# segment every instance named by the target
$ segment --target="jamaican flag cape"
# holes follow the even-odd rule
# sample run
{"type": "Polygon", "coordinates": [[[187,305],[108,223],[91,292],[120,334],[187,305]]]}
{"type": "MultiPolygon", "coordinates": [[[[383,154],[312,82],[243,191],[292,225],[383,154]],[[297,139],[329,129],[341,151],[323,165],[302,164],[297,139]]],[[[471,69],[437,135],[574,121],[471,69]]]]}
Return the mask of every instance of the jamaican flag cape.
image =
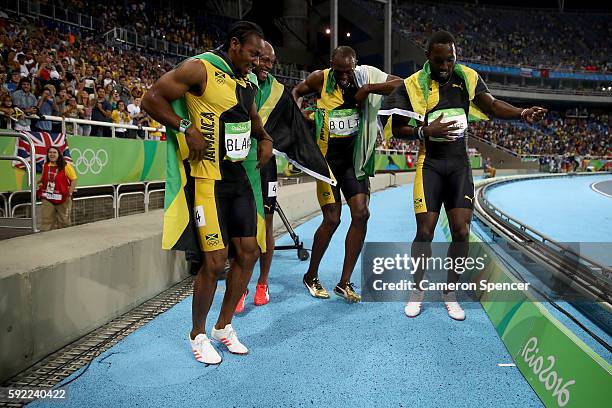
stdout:
{"type": "MultiPolygon", "coordinates": [[[[432,87],[431,70],[429,62],[426,62],[423,68],[404,80],[404,85],[397,88],[392,94],[385,98],[381,109],[378,113],[386,129],[390,128],[391,119],[394,114],[410,118],[409,123],[412,127],[417,127],[419,122],[424,122],[427,114],[434,108],[437,103],[437,96],[430,99],[432,87]]],[[[474,122],[488,119],[487,115],[482,112],[473,102],[476,93],[476,89],[479,82],[479,74],[471,68],[460,64],[455,64],[453,72],[462,80],[465,85],[470,102],[467,117],[468,122],[474,122]]],[[[390,132],[385,132],[385,137],[390,138],[390,132]]],[[[486,86],[482,82],[481,86],[486,86]]]]}
{"type": "Polygon", "coordinates": [[[282,156],[295,166],[311,176],[335,186],[336,182],[327,163],[315,141],[311,136],[312,132],[310,126],[293,99],[290,93],[272,75],[268,74],[266,81],[259,84],[259,89],[255,100],[258,112],[262,120],[266,132],[272,136],[275,155],[282,156]]]}
{"type": "MultiPolygon", "coordinates": [[[[166,184],[162,244],[162,248],[166,249],[187,251],[198,254],[201,252],[198,234],[193,212],[194,192],[194,180],[191,176],[187,158],[189,153],[184,134],[167,127],[167,151],[166,184]]],[[[261,250],[265,253],[265,222],[261,192],[260,171],[256,169],[257,161],[257,141],[253,138],[247,159],[242,162],[253,192],[257,210],[257,240],[261,250]]],[[[207,52],[191,58],[206,60],[216,68],[233,78],[237,76],[224,59],[212,52],[207,52]]],[[[174,113],[184,119],[189,119],[185,98],[183,97],[171,103],[174,113]]],[[[257,81],[254,75],[250,74],[248,79],[257,87],[257,81]]]]}
{"type": "MultiPolygon", "coordinates": [[[[354,146],[353,157],[354,170],[357,179],[362,180],[368,177],[373,177],[375,172],[375,152],[377,133],[382,128],[377,116],[382,102],[382,95],[370,94],[359,111],[359,127],[354,146]]],[[[358,88],[366,84],[382,83],[387,80],[388,74],[375,67],[366,65],[361,65],[356,67],[354,71],[356,84],[358,88]]],[[[324,98],[320,98],[314,111],[315,131],[315,136],[323,135],[322,130],[329,111],[334,109],[333,104],[326,104],[324,98]]],[[[322,94],[331,95],[338,92],[337,85],[333,71],[330,69],[323,87],[322,94]]],[[[326,145],[328,141],[318,142],[326,145]]],[[[320,145],[323,150],[327,148],[320,145]]]]}

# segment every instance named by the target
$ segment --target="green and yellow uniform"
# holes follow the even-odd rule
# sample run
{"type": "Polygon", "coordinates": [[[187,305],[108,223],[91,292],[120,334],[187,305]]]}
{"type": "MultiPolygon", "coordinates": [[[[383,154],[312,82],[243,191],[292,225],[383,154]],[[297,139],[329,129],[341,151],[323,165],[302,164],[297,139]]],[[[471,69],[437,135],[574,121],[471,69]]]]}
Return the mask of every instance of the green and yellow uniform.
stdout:
{"type": "Polygon", "coordinates": [[[227,54],[222,53],[206,53],[196,57],[206,71],[207,79],[202,96],[187,92],[185,97],[173,103],[173,107],[179,116],[188,118],[206,139],[207,147],[203,161],[187,162],[188,148],[183,134],[177,133],[174,138],[169,138],[169,153],[168,164],[168,180],[176,180],[178,175],[181,188],[170,187],[170,196],[166,201],[163,247],[170,249],[189,249],[184,242],[195,229],[199,238],[199,246],[202,251],[212,251],[225,248],[233,237],[257,237],[261,248],[265,251],[265,232],[263,228],[263,217],[258,214],[262,208],[258,172],[254,169],[257,159],[256,142],[251,136],[250,110],[254,102],[258,87],[249,79],[236,76],[227,54]],[[191,214],[185,214],[185,202],[191,214]]]}
{"type": "Polygon", "coordinates": [[[443,114],[442,122],[455,121],[462,128],[454,134],[454,140],[450,141],[444,138],[427,138],[420,143],[414,186],[414,210],[416,214],[428,212],[439,212],[443,203],[446,211],[456,208],[473,208],[474,187],[467,149],[467,139],[466,130],[469,122],[488,119],[474,104],[473,100],[475,96],[489,91],[481,77],[472,68],[457,64],[448,82],[442,85],[431,77],[430,64],[426,63],[423,69],[408,77],[389,97],[385,98],[379,115],[388,117],[398,115],[410,118],[410,124],[415,127],[421,124],[427,125],[443,114]]]}
{"type": "Polygon", "coordinates": [[[317,143],[328,164],[337,182],[336,186],[317,180],[317,195],[320,206],[341,202],[340,190],[347,200],[359,193],[369,194],[370,189],[368,176],[360,180],[356,177],[354,163],[354,153],[356,140],[360,130],[360,110],[355,98],[357,87],[353,80],[347,89],[340,88],[336,83],[331,69],[325,69],[321,96],[317,101],[317,110],[320,116],[317,125],[317,143]]]}

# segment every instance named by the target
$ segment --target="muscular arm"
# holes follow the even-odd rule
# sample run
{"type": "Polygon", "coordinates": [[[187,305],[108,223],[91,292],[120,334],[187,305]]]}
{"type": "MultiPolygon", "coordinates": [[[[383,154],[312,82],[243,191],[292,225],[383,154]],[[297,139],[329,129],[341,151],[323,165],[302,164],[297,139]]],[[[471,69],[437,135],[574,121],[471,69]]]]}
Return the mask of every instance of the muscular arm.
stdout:
{"type": "MultiPolygon", "coordinates": [[[[163,75],[151,88],[145,95],[142,101],[142,107],[153,119],[169,128],[178,129],[180,125],[181,118],[172,110],[171,102],[178,99],[190,90],[195,93],[201,95],[204,91],[207,78],[205,69],[199,60],[190,60],[185,62],[175,69],[163,75]]],[[[194,161],[199,161],[203,159],[207,144],[204,137],[196,128],[196,126],[190,126],[185,132],[185,140],[189,148],[189,160],[194,161]]]]}
{"type": "Polygon", "coordinates": [[[398,86],[402,85],[403,81],[402,79],[393,75],[388,74],[385,82],[377,83],[365,84],[359,89],[355,95],[355,99],[359,102],[363,101],[371,94],[385,95],[386,96],[391,94],[398,86]]]}
{"type": "Polygon", "coordinates": [[[318,70],[313,72],[303,81],[293,88],[291,92],[295,102],[299,105],[299,100],[304,96],[315,93],[321,93],[323,86],[324,74],[322,70],[318,70]]]}
{"type": "Polygon", "coordinates": [[[394,138],[412,140],[417,139],[417,133],[415,128],[409,125],[409,119],[399,115],[394,115],[392,125],[392,134],[394,138]]]}
{"type": "Polygon", "coordinates": [[[206,72],[201,62],[197,60],[191,60],[185,62],[175,69],[163,75],[150,89],[145,95],[142,101],[142,108],[154,119],[164,125],[178,130],[181,118],[172,110],[171,102],[180,98],[187,92],[191,90],[201,94],[203,93],[207,77],[206,72]]]}
{"type": "Polygon", "coordinates": [[[546,109],[536,106],[526,109],[518,108],[506,102],[494,98],[488,91],[475,96],[474,101],[477,106],[486,113],[501,119],[523,119],[531,123],[536,120],[541,120],[547,111],[546,109]]]}
{"type": "Polygon", "coordinates": [[[392,91],[403,83],[403,79],[393,75],[388,74],[385,82],[379,83],[367,84],[362,87],[369,94],[374,93],[372,94],[385,95],[389,95],[392,91]]]}

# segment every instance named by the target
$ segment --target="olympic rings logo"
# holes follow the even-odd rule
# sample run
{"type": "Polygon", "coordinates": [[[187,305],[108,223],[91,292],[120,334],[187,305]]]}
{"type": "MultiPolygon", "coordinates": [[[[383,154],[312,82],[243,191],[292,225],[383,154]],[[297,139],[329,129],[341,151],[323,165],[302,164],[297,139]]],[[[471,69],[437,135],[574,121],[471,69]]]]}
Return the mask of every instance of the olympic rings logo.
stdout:
{"type": "Polygon", "coordinates": [[[104,167],[108,164],[108,154],[106,150],[102,149],[97,150],[97,152],[90,148],[85,149],[82,153],[79,148],[71,148],[71,155],[73,159],[74,166],[77,172],[82,175],[89,173],[96,175],[100,173],[104,167]]]}

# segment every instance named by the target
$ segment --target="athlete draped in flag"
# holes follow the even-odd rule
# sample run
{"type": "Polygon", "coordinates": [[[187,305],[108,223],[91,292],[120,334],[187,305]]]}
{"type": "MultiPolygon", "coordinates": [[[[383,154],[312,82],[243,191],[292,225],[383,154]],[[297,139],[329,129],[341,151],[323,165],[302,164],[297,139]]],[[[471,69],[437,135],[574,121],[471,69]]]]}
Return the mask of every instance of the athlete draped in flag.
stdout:
{"type": "MultiPolygon", "coordinates": [[[[417,231],[412,247],[412,257],[431,256],[431,244],[442,204],[448,217],[452,241],[447,255],[454,258],[467,256],[467,245],[473,211],[474,187],[467,149],[466,130],[469,122],[487,118],[486,113],[504,119],[522,119],[529,122],[542,119],[547,110],[536,106],[526,109],[518,108],[494,98],[477,72],[466,66],[456,63],[457,58],[454,37],[445,30],[431,35],[426,53],[427,61],[422,69],[411,76],[385,100],[379,114],[387,118],[392,117],[392,135],[397,138],[420,139],[420,145],[414,187],[414,210],[416,215],[417,231]]],[[[444,291],[444,298],[449,317],[458,320],[465,320],[465,314],[458,302],[454,291],[444,291]]],[[[409,318],[420,315],[424,292],[414,289],[405,308],[405,313],[409,318]]],[[[448,270],[448,283],[457,283],[458,275],[452,270],[448,270]]],[[[422,280],[424,271],[420,269],[414,276],[417,287],[422,280]]]]}
{"type": "Polygon", "coordinates": [[[356,66],[356,53],[351,47],[341,46],[332,51],[331,69],[315,71],[293,89],[292,93],[296,102],[303,96],[315,93],[319,95],[314,116],[317,142],[328,163],[337,182],[337,187],[317,180],[317,193],[324,219],[315,233],[309,269],[303,278],[303,283],[313,297],[329,299],[329,295],[318,279],[319,264],[340,221],[341,207],[340,190],[344,196],[351,211],[351,222],[345,242],[345,254],[341,277],[333,292],[350,302],[357,302],[362,299],[355,291],[350,280],[356,262],[364,243],[369,215],[368,205],[369,197],[369,177],[374,176],[374,151],[377,132],[377,122],[376,117],[383,95],[387,95],[403,82],[399,78],[367,65],[356,66]]]}
{"type": "MultiPolygon", "coordinates": [[[[275,53],[271,44],[266,41],[258,64],[254,69],[259,87],[256,98],[256,105],[265,130],[272,136],[276,155],[282,155],[295,166],[324,183],[334,184],[330,169],[312,137],[309,125],[294,101],[290,93],[270,73],[276,61],[275,53]]],[[[273,216],[276,206],[276,199],[278,190],[276,160],[274,156],[261,170],[261,185],[264,208],[266,228],[266,252],[261,254],[260,261],[260,273],[255,293],[254,301],[255,305],[265,305],[269,300],[268,278],[275,244],[273,234],[273,216]]],[[[236,309],[236,313],[242,312],[248,291],[243,294],[236,309]]]]}
{"type": "Polygon", "coordinates": [[[218,275],[222,273],[231,243],[235,256],[226,283],[226,289],[219,317],[210,335],[225,345],[232,354],[245,354],[249,351],[239,340],[231,324],[235,308],[250,279],[254,265],[261,249],[265,251],[263,236],[263,220],[258,210],[261,206],[259,172],[248,164],[258,162],[248,158],[257,155],[259,168],[269,160],[272,154],[272,140],[264,129],[255,104],[256,86],[249,77],[260,56],[264,43],[262,29],[254,23],[241,21],[230,27],[222,50],[202,54],[188,60],[160,78],[149,91],[142,102],[144,109],[156,120],[168,127],[168,153],[163,248],[198,250],[189,245],[195,235],[199,240],[200,250],[204,252],[204,263],[195,279],[192,309],[192,328],[189,338],[196,361],[211,364],[220,364],[221,358],[206,335],[206,318],[216,290],[218,275]]]}

